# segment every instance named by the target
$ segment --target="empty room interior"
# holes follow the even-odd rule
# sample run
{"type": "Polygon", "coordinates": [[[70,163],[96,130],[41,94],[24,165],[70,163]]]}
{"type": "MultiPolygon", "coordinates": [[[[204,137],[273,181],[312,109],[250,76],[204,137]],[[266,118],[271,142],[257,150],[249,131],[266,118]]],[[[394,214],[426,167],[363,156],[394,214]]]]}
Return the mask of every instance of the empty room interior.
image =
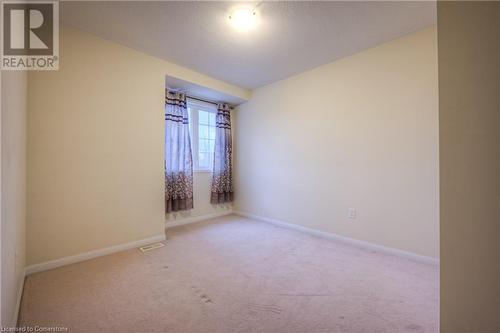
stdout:
{"type": "Polygon", "coordinates": [[[128,332],[395,333],[500,333],[500,96],[500,2],[411,1],[273,2],[27,1],[2,3],[1,138],[1,332],[128,332]]]}

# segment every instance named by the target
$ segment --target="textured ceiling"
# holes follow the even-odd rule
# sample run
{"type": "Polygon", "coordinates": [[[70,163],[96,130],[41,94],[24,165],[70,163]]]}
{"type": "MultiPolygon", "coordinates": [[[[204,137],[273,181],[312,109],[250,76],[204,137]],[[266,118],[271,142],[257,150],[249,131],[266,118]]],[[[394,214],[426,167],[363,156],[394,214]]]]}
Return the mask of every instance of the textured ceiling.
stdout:
{"type": "Polygon", "coordinates": [[[230,10],[241,3],[227,2],[75,2],[61,2],[61,17],[64,22],[82,30],[125,45],[148,54],[156,56],[238,86],[251,89],[283,79],[293,75],[435,24],[436,20],[436,6],[434,2],[265,2],[258,4],[259,24],[253,31],[246,33],[237,32],[229,25],[228,16],[230,10]]]}

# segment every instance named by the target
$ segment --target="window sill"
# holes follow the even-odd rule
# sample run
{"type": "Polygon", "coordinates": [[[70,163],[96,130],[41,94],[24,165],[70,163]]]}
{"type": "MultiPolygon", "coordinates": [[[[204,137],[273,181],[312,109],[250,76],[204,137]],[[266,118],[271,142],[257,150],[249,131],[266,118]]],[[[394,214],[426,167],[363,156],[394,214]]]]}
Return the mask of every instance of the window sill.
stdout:
{"type": "Polygon", "coordinates": [[[194,173],[212,173],[212,170],[207,170],[209,169],[203,170],[205,169],[201,169],[199,170],[193,170],[194,173]]]}

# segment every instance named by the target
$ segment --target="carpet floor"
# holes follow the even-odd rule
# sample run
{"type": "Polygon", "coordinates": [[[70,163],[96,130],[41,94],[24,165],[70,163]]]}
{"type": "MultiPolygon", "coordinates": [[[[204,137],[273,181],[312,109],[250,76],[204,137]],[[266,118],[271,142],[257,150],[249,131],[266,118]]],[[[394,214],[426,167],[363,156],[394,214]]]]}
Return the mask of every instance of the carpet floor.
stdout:
{"type": "Polygon", "coordinates": [[[69,332],[173,332],[178,333],[243,332],[282,333],[359,332],[439,332],[438,267],[414,262],[402,258],[365,250],[291,230],[236,216],[227,216],[205,222],[168,229],[166,246],[146,253],[134,249],[31,275],[26,279],[19,320],[20,326],[68,327],[69,332]]]}

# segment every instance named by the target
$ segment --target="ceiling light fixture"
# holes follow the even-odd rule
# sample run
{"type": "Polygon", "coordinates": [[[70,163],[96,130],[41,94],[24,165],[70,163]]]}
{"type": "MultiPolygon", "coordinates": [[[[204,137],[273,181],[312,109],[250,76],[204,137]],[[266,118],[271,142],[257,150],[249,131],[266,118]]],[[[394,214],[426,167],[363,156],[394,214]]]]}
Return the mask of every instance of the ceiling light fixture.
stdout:
{"type": "Polygon", "coordinates": [[[229,20],[235,29],[241,32],[246,32],[252,30],[256,26],[257,20],[257,14],[255,9],[246,7],[241,7],[243,8],[238,8],[231,12],[229,16],[229,20]]]}

